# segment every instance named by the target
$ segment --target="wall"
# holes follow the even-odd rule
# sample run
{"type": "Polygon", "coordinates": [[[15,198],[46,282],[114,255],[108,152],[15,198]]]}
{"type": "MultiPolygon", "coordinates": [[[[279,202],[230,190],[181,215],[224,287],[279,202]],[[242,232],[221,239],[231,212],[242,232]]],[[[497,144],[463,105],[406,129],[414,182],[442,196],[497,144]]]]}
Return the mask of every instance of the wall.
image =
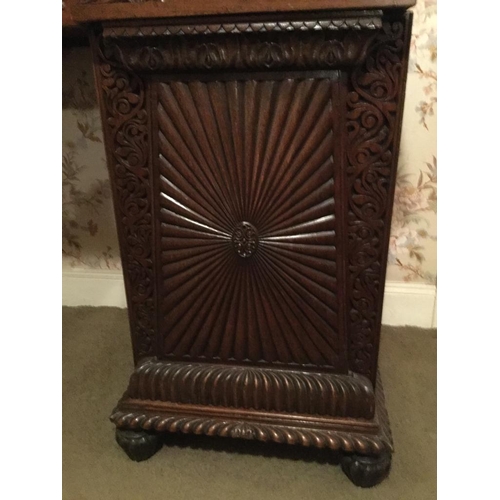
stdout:
{"type": "MultiPolygon", "coordinates": [[[[436,280],[436,224],[437,190],[436,133],[437,78],[436,0],[418,0],[414,13],[414,22],[399,166],[391,232],[384,318],[384,323],[429,326],[436,321],[433,317],[436,280]]],[[[84,303],[115,305],[124,305],[123,288],[116,272],[121,269],[109,180],[107,174],[99,112],[94,89],[91,56],[88,48],[74,48],[63,51],[63,240],[64,302],[73,305],[84,303]]]]}
{"type": "Polygon", "coordinates": [[[100,116],[96,100],[90,49],[86,47],[63,50],[62,143],[62,239],[63,269],[94,270],[98,269],[121,270],[117,237],[112,204],[110,185],[106,166],[100,116]]]}
{"type": "Polygon", "coordinates": [[[398,174],[392,223],[387,280],[414,281],[437,284],[436,264],[437,154],[436,134],[437,130],[436,108],[437,104],[437,49],[436,0],[418,0],[414,12],[414,21],[406,96],[398,174]]]}

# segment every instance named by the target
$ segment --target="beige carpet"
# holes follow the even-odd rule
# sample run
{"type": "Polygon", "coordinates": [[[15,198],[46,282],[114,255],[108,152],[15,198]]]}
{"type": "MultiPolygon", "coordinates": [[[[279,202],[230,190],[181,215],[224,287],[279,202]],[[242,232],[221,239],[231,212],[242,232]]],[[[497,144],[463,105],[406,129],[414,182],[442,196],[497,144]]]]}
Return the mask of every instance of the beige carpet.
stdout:
{"type": "Polygon", "coordinates": [[[114,440],[113,426],[107,419],[113,407],[125,389],[132,366],[132,360],[126,311],[115,308],[63,308],[63,499],[68,500],[92,499],[143,500],[167,499],[172,500],[318,500],[347,499],[424,500],[436,498],[436,331],[411,328],[384,328],[381,352],[381,369],[396,448],[391,475],[384,483],[370,490],[357,489],[344,475],[339,467],[331,464],[330,455],[326,450],[310,450],[306,448],[194,436],[172,436],[171,443],[146,462],[138,463],[130,461],[114,440]]]}

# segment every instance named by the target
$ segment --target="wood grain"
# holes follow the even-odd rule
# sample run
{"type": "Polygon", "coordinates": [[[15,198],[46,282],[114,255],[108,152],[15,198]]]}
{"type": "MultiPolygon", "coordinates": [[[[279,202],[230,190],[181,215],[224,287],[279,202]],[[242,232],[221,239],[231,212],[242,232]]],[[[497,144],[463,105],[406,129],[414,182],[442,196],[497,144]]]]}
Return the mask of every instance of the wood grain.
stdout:
{"type": "Polygon", "coordinates": [[[286,79],[280,81],[264,80],[197,81],[160,83],[158,89],[159,156],[158,163],[160,209],[156,217],[159,223],[162,275],[162,332],[165,355],[182,358],[330,366],[341,372],[340,355],[344,350],[339,333],[336,267],[336,228],[334,194],[332,91],[335,81],[330,79],[286,79]],[[241,223],[254,228],[254,251],[243,258],[234,241],[241,231],[241,223]]]}
{"type": "Polygon", "coordinates": [[[125,19],[140,19],[170,17],[218,15],[223,14],[230,15],[239,14],[313,11],[326,10],[331,11],[345,9],[368,9],[407,8],[415,5],[416,0],[255,0],[251,2],[247,0],[219,0],[215,1],[197,0],[186,1],[134,0],[77,0],[72,9],[72,13],[75,20],[79,22],[125,19]]]}

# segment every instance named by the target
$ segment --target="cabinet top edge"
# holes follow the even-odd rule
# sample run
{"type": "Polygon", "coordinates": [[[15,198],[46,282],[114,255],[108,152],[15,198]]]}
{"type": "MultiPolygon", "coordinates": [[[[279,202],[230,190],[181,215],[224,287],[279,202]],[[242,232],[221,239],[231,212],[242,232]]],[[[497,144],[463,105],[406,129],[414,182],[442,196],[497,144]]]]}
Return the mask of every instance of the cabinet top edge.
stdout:
{"type": "Polygon", "coordinates": [[[374,9],[388,10],[393,9],[406,9],[415,5],[416,0],[255,0],[251,2],[247,0],[215,0],[211,2],[204,0],[192,0],[188,2],[176,0],[74,0],[66,3],[66,10],[70,11],[73,22],[79,23],[101,21],[152,19],[205,16],[226,15],[284,13],[293,13],[332,12],[336,11],[374,9]]]}

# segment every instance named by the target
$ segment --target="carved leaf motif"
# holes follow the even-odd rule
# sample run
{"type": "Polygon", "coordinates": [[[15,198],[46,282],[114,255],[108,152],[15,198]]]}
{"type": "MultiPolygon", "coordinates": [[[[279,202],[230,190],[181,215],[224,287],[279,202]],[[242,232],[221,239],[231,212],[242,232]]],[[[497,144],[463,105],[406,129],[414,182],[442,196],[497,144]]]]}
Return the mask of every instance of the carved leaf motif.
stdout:
{"type": "Polygon", "coordinates": [[[138,71],[150,71],[176,69],[192,70],[196,69],[207,70],[230,68],[245,69],[266,69],[290,67],[304,69],[320,69],[335,68],[343,64],[354,64],[363,57],[367,43],[378,33],[371,29],[364,29],[358,32],[348,30],[340,32],[330,31],[314,31],[302,33],[287,32],[281,33],[263,33],[258,36],[244,33],[237,36],[231,35],[218,35],[214,41],[208,41],[207,37],[195,36],[171,37],[156,37],[149,39],[146,46],[134,42],[133,37],[121,36],[110,36],[104,39],[108,59],[125,68],[138,71]]]}

